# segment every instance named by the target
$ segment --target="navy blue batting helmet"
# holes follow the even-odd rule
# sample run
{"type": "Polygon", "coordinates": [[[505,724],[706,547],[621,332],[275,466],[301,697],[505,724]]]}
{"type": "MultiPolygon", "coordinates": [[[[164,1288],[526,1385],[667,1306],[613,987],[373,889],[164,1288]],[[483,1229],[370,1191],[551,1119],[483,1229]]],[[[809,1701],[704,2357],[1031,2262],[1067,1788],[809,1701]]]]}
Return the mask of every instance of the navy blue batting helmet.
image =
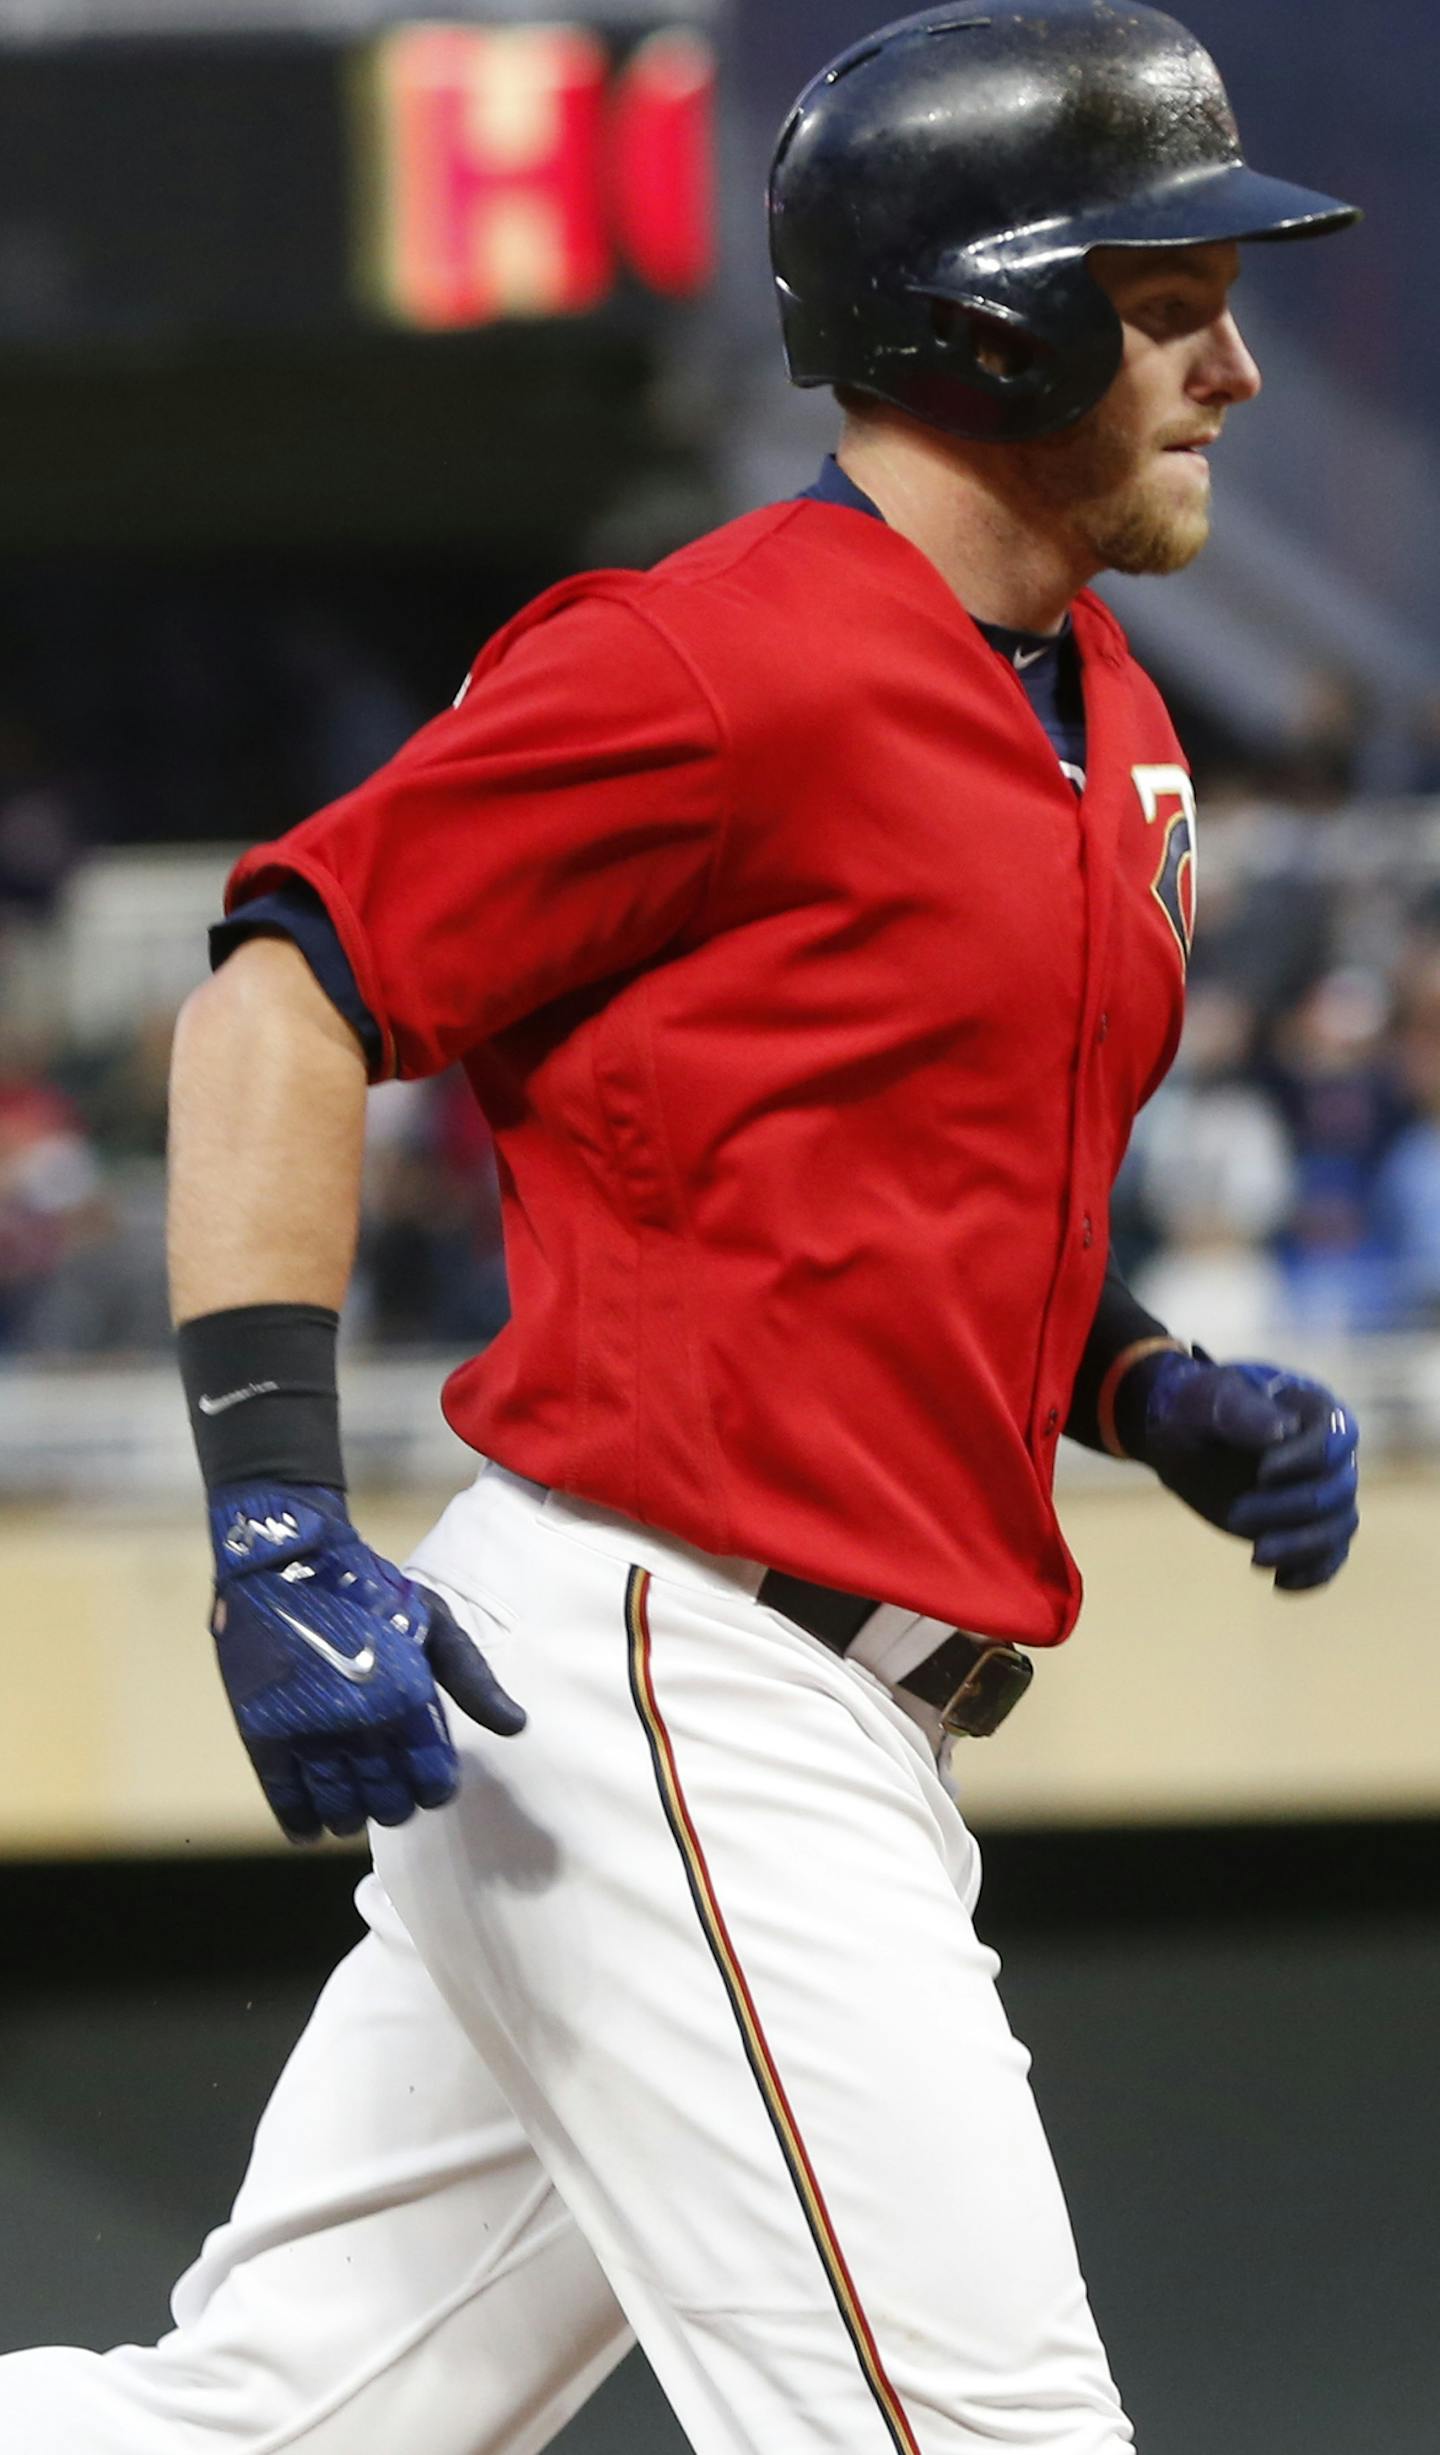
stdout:
{"type": "Polygon", "coordinates": [[[998,0],[987,10],[934,6],[877,32],[836,59],[805,90],[783,130],[770,178],[770,237],[792,381],[859,389],[959,437],[1023,441],[1071,425],[1102,398],[1122,364],[1123,336],[1115,310],[1086,265],[1095,246],[1151,247],[1323,235],[1360,218],[1354,206],[1255,172],[1244,161],[1233,113],[1214,61],[1174,18],[1119,0],[998,0]]]}

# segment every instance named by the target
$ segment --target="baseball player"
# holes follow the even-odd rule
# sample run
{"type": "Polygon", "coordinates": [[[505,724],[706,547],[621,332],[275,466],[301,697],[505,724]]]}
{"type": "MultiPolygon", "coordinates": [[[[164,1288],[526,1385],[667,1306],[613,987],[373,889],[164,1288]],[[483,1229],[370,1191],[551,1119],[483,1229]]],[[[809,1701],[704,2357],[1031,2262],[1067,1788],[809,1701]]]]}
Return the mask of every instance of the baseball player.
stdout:
{"type": "Polygon", "coordinates": [[[1133,2444],[1088,2305],[1062,2199],[974,1912],[962,1739],[994,1730],[1081,1600],[1050,1497],[1060,1433],[1142,1460],[1293,1593],[1333,1577],[1355,1532],[1355,1424],[1330,1392],[1259,1362],[1215,1364],[1142,1312],[1108,1263],[1107,1196],[1136,1113],[1174,1056],[1193,915],[1194,797],[1166,710],[1088,582],[1102,569],[1177,570],[1205,539],[1211,445],[1260,382],[1228,306],[1239,244],[1338,230],[1352,209],[1246,167],[1214,65],[1173,20],[1106,0],[993,0],[983,17],[933,7],[845,54],[808,88],[781,137],[770,199],[780,300],[794,380],[837,387],[848,415],[839,455],[807,495],[745,517],[648,573],[593,572],[552,590],[485,648],[460,699],[366,786],[238,866],[212,978],[181,1020],[174,1083],[172,1259],[183,1368],[213,1515],[218,1660],[244,1743],[289,1835],[373,1831],[365,1939],[332,1979],[264,2117],[237,2206],[175,2291],[175,2330],[155,2349],[33,2352],[0,2364],[0,2441],[28,2455],[483,2455],[540,2449],[637,2335],[698,2455],[954,2455],[973,2448],[1112,2455],[1133,2444]],[[463,1063],[499,1150],[514,1321],[447,1383],[447,1416],[484,1461],[404,1573],[375,1556],[346,1512],[334,1340],[354,1244],[366,1079],[424,1076],[463,1063]]]}

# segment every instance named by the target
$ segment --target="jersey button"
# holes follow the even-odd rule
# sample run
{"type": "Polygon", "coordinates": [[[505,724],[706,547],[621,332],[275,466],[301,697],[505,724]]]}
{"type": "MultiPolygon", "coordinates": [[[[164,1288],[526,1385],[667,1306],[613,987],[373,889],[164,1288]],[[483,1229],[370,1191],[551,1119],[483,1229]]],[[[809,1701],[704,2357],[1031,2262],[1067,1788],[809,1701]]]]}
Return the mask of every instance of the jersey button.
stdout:
{"type": "Polygon", "coordinates": [[[1103,1045],[1108,1039],[1110,1027],[1110,1019],[1107,1010],[1100,1015],[1097,1028],[1097,1044],[1103,1045]]]}
{"type": "Polygon", "coordinates": [[[1044,1432],[1046,1437],[1053,1437],[1058,1429],[1059,1421],[1059,1410],[1053,1406],[1048,1410],[1044,1423],[1044,1432]]]}
{"type": "Polygon", "coordinates": [[[1094,1230],[1092,1218],[1088,1214],[1084,1219],[1082,1229],[1082,1244],[1087,1251],[1094,1243],[1094,1230]]]}

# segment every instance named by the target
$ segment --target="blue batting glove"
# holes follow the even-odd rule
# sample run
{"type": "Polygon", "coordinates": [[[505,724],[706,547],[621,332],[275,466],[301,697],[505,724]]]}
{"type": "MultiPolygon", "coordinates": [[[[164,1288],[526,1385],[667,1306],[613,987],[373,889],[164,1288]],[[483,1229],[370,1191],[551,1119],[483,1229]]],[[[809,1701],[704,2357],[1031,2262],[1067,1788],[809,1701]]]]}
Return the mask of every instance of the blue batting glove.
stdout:
{"type": "Polygon", "coordinates": [[[241,1735],[275,1816],[292,1841],[358,1833],[369,1819],[392,1826],[452,1798],[458,1784],[458,1760],[437,1693],[437,1681],[469,1717],[502,1736],[519,1732],[526,1719],[442,1601],[371,1551],[351,1524],[342,1494],[322,1487],[224,1486],[211,1495],[210,1522],[217,1569],[212,1628],[224,1683],[241,1735]]]}
{"type": "Polygon", "coordinates": [[[1259,1361],[1218,1365],[1199,1351],[1192,1357],[1169,1351],[1140,1361],[1122,1383],[1124,1447],[1209,1522],[1252,1543],[1254,1565],[1273,1571],[1276,1589],[1294,1593],[1327,1584],[1343,1565],[1358,1525],[1357,1425],[1349,1410],[1323,1385],[1259,1361]]]}

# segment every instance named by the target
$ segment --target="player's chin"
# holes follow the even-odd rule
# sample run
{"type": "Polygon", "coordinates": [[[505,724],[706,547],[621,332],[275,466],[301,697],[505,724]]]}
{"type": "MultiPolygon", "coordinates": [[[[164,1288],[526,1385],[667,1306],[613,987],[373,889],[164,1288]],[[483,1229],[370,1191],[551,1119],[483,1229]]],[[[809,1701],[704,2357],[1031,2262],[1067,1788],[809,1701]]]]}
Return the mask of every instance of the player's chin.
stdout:
{"type": "Polygon", "coordinates": [[[1106,527],[1096,542],[1106,568],[1127,576],[1170,576],[1187,568],[1202,552],[1210,535],[1209,499],[1177,505],[1164,483],[1137,493],[1106,527]]]}

